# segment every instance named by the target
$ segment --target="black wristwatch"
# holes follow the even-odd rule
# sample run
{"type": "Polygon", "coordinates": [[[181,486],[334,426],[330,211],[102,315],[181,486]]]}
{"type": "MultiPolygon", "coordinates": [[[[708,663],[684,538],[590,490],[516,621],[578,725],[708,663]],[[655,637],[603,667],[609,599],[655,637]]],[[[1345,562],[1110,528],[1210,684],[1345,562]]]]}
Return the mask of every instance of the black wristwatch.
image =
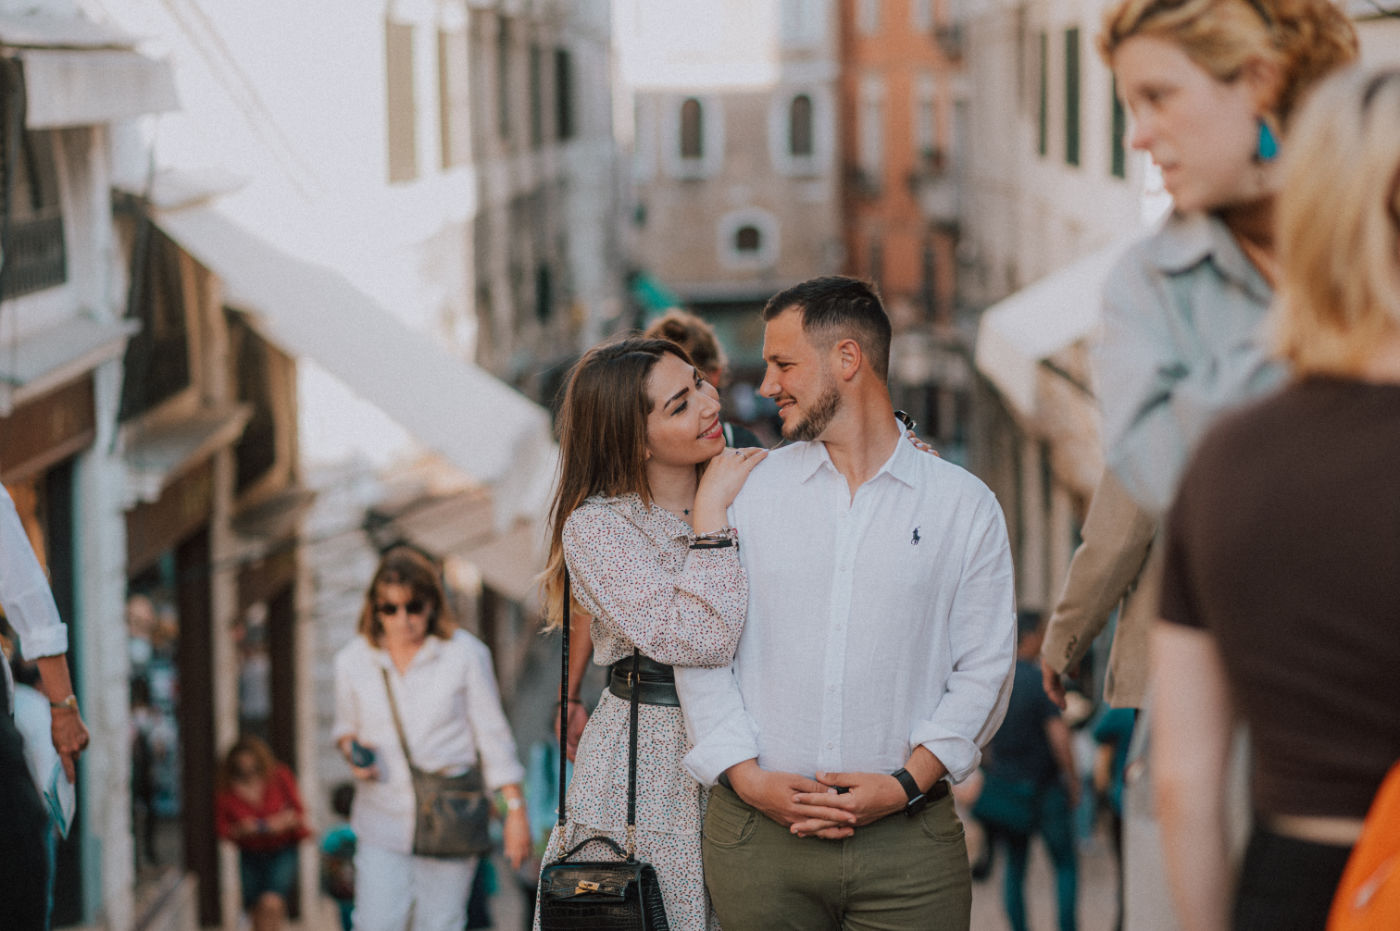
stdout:
{"type": "Polygon", "coordinates": [[[905,768],[900,768],[892,774],[895,779],[899,781],[907,796],[908,800],[903,812],[908,816],[912,816],[922,811],[928,802],[927,796],[919,787],[913,776],[905,768]]]}

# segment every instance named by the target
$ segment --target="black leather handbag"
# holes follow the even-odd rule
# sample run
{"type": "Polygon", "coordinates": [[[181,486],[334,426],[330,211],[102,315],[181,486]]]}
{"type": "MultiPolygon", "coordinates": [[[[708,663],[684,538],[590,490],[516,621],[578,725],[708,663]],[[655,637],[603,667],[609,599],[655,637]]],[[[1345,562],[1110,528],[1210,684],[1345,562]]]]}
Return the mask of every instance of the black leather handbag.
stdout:
{"type": "MultiPolygon", "coordinates": [[[[540,931],[670,931],[657,874],[652,865],[635,858],[636,779],[640,687],[631,689],[627,825],[627,846],[625,850],[609,837],[589,837],[543,867],[538,892],[540,931]],[[588,844],[601,844],[618,856],[616,860],[572,860],[588,844]]],[[[566,817],[565,747],[567,740],[568,685],[571,595],[566,568],[564,590],[564,612],[560,715],[559,825],[562,830],[566,817]]],[[[639,680],[640,652],[634,649],[633,678],[639,680]]]]}
{"type": "Polygon", "coordinates": [[[492,848],[489,827],[491,810],[481,770],[475,766],[460,774],[450,775],[419,769],[412,760],[386,668],[382,672],[397,734],[411,775],[415,801],[415,823],[412,853],[417,856],[444,858],[465,858],[486,855],[492,848]]]}

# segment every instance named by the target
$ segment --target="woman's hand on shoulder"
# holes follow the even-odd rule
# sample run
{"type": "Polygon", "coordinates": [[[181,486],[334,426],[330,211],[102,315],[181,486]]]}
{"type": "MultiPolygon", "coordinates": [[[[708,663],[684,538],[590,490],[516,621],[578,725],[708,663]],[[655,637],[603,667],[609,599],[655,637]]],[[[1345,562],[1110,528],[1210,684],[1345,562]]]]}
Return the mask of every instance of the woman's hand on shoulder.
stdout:
{"type": "Polygon", "coordinates": [[[725,448],[708,462],[696,493],[695,506],[697,513],[705,506],[727,509],[737,495],[754,467],[766,457],[767,450],[756,447],[725,448]]]}

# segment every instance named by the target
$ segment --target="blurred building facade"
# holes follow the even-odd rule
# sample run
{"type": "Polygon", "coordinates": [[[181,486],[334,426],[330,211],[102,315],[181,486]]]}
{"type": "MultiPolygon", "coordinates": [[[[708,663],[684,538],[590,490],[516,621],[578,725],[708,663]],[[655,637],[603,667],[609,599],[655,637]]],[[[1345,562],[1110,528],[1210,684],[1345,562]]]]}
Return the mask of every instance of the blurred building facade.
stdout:
{"type": "MultiPolygon", "coordinates": [[[[349,774],[328,744],[330,655],[352,636],[361,596],[381,545],[408,539],[440,557],[466,622],[493,640],[504,687],[512,688],[535,627],[532,586],[554,453],[546,403],[578,349],[618,325],[623,304],[617,173],[609,92],[610,12],[607,2],[402,2],[350,11],[341,3],[207,5],[53,1],[0,5],[0,115],[13,130],[0,279],[0,476],[14,493],[70,629],[76,690],[94,739],[80,766],[79,819],[60,852],[56,925],[114,929],[237,926],[237,860],[211,829],[214,762],[241,731],[261,734],[298,773],[315,824],[327,825],[328,787],[349,774]]],[[[298,910],[313,927],[333,917],[319,895],[311,846],[303,852],[298,910]]]]}
{"type": "Polygon", "coordinates": [[[1003,501],[1016,557],[1018,598],[1024,608],[1052,608],[1077,538],[1077,527],[1103,467],[1087,349],[1096,328],[1102,282],[1118,250],[1160,214],[1163,200],[1151,193],[1146,158],[1125,148],[1126,116],[1116,96],[1111,73],[1093,48],[1104,1],[1086,5],[1050,0],[1016,3],[970,0],[964,5],[967,77],[972,91],[962,230],[963,294],[981,309],[976,350],[978,396],[972,465],[1003,501]]]}
{"type": "Polygon", "coordinates": [[[838,272],[844,267],[840,204],[839,99],[840,42],[838,3],[833,0],[776,0],[757,4],[733,0],[700,5],[663,0],[614,0],[620,100],[619,135],[631,153],[634,203],[630,244],[636,271],[663,284],[679,301],[711,321],[730,354],[736,377],[755,386],[761,365],[762,322],[758,312],[767,298],[782,288],[817,274],[838,272]]]}
{"type": "Polygon", "coordinates": [[[839,130],[842,164],[842,211],[846,271],[877,283],[896,330],[891,363],[891,386],[897,404],[911,414],[944,455],[962,462],[968,417],[970,334],[962,327],[955,255],[959,226],[959,189],[965,165],[969,89],[962,73],[963,33],[955,3],[930,0],[842,0],[840,7],[841,60],[839,130]]]}

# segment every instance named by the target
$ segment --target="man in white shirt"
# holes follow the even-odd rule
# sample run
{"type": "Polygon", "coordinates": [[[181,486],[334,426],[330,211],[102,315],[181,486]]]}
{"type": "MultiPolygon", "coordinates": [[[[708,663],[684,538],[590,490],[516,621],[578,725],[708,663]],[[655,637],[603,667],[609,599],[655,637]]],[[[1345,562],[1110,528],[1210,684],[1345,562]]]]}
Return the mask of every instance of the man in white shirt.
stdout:
{"type": "MultiPolygon", "coordinates": [[[[79,714],[66,659],[67,631],[59,616],[47,580],[34,553],[9,493],[0,485],[0,601],[9,623],[19,635],[21,652],[25,659],[37,659],[42,688],[51,706],[51,739],[70,783],[74,780],[76,757],[88,744],[88,734],[79,714]]],[[[23,757],[23,742],[13,723],[14,693],[7,662],[4,666],[0,711],[0,824],[6,825],[6,841],[0,844],[0,899],[15,927],[47,927],[49,885],[44,834],[50,827],[23,757]]]]}
{"type": "Polygon", "coordinates": [[[1005,713],[1014,671],[1015,621],[1011,557],[1000,508],[991,492],[971,474],[902,440],[886,385],[891,326],[873,289],[856,279],[826,276],[775,295],[764,310],[767,373],[760,391],[777,402],[787,445],[754,470],[730,511],[751,585],[747,624],[731,667],[677,670],[677,685],[695,746],[684,763],[697,780],[714,786],[703,832],[706,880],[721,924],[731,928],[967,929],[972,894],[965,845],[947,785],[970,776],[1005,713]]]}

